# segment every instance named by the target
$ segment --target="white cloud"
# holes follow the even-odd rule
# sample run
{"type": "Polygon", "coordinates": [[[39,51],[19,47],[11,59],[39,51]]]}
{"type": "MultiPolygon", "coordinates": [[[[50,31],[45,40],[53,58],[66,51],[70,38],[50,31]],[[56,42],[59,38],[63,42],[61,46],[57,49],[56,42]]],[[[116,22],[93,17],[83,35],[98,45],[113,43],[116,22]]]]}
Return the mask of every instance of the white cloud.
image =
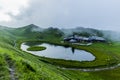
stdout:
{"type": "Polygon", "coordinates": [[[30,24],[32,23],[37,25],[41,27],[51,27],[49,26],[65,28],[70,28],[78,26],[88,27],[92,28],[101,29],[120,30],[120,0],[0,0],[0,25],[8,26],[13,27],[18,27],[30,24]]]}
{"type": "Polygon", "coordinates": [[[5,21],[11,21],[11,17],[8,15],[4,14],[4,12],[0,12],[0,22],[5,21]]]}
{"type": "Polygon", "coordinates": [[[12,20],[12,16],[10,15],[16,16],[20,14],[21,7],[22,8],[27,8],[28,6],[28,4],[29,0],[0,0],[0,21],[4,22],[5,21],[11,21],[12,20]]]}

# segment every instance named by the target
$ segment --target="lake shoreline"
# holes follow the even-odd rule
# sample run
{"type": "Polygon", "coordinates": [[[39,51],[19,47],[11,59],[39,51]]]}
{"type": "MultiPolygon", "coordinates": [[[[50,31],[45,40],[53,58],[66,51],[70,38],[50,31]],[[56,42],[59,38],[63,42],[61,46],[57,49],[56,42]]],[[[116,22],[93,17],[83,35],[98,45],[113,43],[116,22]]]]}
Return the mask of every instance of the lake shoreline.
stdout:
{"type": "Polygon", "coordinates": [[[25,44],[27,43],[22,43],[21,45],[21,49],[34,55],[45,57],[49,58],[58,59],[69,60],[82,61],[80,62],[85,61],[91,61],[95,60],[95,56],[92,55],[92,53],[87,52],[83,50],[73,49],[75,48],[67,47],[67,48],[62,46],[56,45],[58,46],[51,44],[47,43],[43,43],[39,45],[35,45],[35,46],[39,46],[37,47],[42,46],[46,47],[46,49],[42,51],[30,51],[26,50],[30,48],[31,47],[25,44]]]}
{"type": "MultiPolygon", "coordinates": [[[[94,53],[93,54],[94,55],[96,56],[96,60],[92,61],[93,62],[85,61],[81,62],[75,61],[70,61],[66,60],[68,61],[64,60],[54,59],[42,57],[39,57],[37,56],[41,61],[52,64],[53,65],[59,66],[58,65],[61,67],[70,68],[82,68],[80,67],[85,68],[99,68],[100,67],[101,68],[102,67],[115,65],[119,63],[120,62],[115,61],[117,60],[112,58],[113,57],[110,58],[111,55],[104,54],[103,58],[102,56],[100,57],[98,56],[102,53],[99,53],[102,51],[99,51],[94,52],[90,49],[95,48],[96,48],[96,46],[100,45],[101,43],[100,44],[98,43],[97,42],[98,45],[96,45],[96,43],[94,44],[90,46],[80,46],[68,44],[62,44],[59,42],[51,42],[47,41],[35,40],[23,40],[25,41],[20,41],[18,45],[19,48],[19,44],[21,44],[25,42],[31,42],[29,43],[34,42],[40,43],[38,42],[42,43],[40,42],[44,43],[45,42],[52,44],[59,45],[60,43],[60,46],[70,47],[68,46],[73,47],[77,49],[78,49],[82,50],[80,49],[90,52],[94,53]],[[109,56],[109,59],[108,59],[107,60],[107,56],[109,56]],[[95,54],[96,52],[98,53],[96,54],[95,54]],[[109,62],[107,61],[109,60],[109,62]],[[102,62],[103,61],[105,62],[102,62]]],[[[107,46],[107,44],[102,44],[103,45],[107,46]]],[[[93,49],[95,50],[97,49],[93,49]]]]}

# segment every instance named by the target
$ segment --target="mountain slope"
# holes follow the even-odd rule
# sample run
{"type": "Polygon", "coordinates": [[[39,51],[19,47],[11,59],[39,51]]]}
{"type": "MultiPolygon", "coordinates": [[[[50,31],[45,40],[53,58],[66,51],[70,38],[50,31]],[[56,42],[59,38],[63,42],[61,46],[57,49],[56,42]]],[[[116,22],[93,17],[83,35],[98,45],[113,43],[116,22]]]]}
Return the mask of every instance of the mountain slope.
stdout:
{"type": "MultiPolygon", "coordinates": [[[[16,31],[15,33],[16,29],[10,29],[6,28],[8,29],[1,29],[0,37],[7,37],[4,40],[0,39],[0,80],[67,80],[72,79],[74,80],[79,79],[78,74],[79,76],[81,75],[80,79],[85,79],[84,77],[90,73],[85,73],[83,72],[76,74],[75,75],[73,71],[72,71],[59,69],[55,66],[41,61],[39,58],[39,57],[34,56],[28,53],[22,51],[15,46],[14,46],[14,42],[12,42],[13,44],[7,43],[8,40],[13,41],[14,39],[19,40],[19,36],[17,36],[18,34],[16,31]],[[14,38],[10,37],[12,36],[16,37],[14,38]],[[13,35],[13,33],[15,34],[17,35],[13,35]]],[[[85,78],[87,79],[91,79],[90,76],[89,78],[85,78]]],[[[24,40],[25,39],[21,37],[21,39],[22,39],[24,40]]],[[[19,32],[24,32],[20,30],[19,32]]],[[[22,34],[24,33],[19,33],[22,34]]]]}
{"type": "MultiPolygon", "coordinates": [[[[32,31],[32,30],[34,27],[30,25],[28,25],[28,26],[20,28],[14,28],[0,27],[0,80],[119,80],[120,78],[120,74],[119,76],[120,71],[120,67],[118,67],[114,69],[99,71],[88,72],[84,72],[79,70],[67,70],[59,68],[56,66],[52,64],[50,64],[41,60],[41,58],[30,54],[19,49],[20,41],[35,39],[41,38],[39,37],[42,36],[44,40],[50,40],[50,38],[53,40],[52,38],[56,38],[56,35],[58,39],[58,35],[63,34],[60,30],[52,28],[53,29],[49,28],[40,32],[41,31],[32,31]],[[44,38],[45,37],[50,37],[48,38],[44,38]],[[61,34],[58,34],[59,33],[61,34]]],[[[96,47],[96,46],[93,48],[89,48],[92,49],[94,52],[94,49],[100,50],[106,52],[110,54],[116,58],[120,58],[120,53],[119,49],[120,43],[115,43],[112,45],[105,45],[108,46],[107,48],[102,44],[96,47]],[[102,49],[103,48],[105,49],[102,49]],[[115,56],[116,55],[118,56],[115,56]]],[[[105,55],[101,53],[101,56],[105,55]]],[[[61,36],[59,37],[60,39],[61,37],[61,36]]],[[[36,26],[35,28],[37,28],[36,26]]]]}

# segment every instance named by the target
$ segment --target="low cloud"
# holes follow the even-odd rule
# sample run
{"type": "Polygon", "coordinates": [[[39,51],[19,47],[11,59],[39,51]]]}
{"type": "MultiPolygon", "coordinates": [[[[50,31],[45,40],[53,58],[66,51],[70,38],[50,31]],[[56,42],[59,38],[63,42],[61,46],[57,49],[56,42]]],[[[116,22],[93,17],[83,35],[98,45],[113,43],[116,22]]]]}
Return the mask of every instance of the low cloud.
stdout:
{"type": "Polygon", "coordinates": [[[54,26],[52,27],[67,28],[71,28],[79,26],[87,27],[92,28],[110,30],[114,30],[118,31],[120,30],[119,25],[120,27],[120,8],[119,10],[120,4],[119,6],[120,2],[119,0],[89,0],[68,0],[32,0],[28,1],[24,4],[24,7],[20,7],[19,9],[14,9],[12,10],[16,10],[16,12],[12,12],[12,11],[7,13],[8,16],[9,14],[9,18],[5,18],[8,19],[10,18],[11,19],[5,22],[5,19],[4,22],[0,22],[1,25],[5,25],[13,27],[18,27],[30,24],[35,24],[41,27],[45,27],[43,28],[54,26]],[[25,5],[27,4],[28,6],[25,5]],[[18,10],[18,12],[17,11],[18,10]]]}
{"type": "Polygon", "coordinates": [[[18,0],[0,0],[0,22],[9,22],[13,20],[13,17],[11,16],[16,16],[20,14],[21,10],[21,8],[27,8],[28,6],[28,2],[30,1],[26,0],[22,0],[24,1],[18,0]]]}

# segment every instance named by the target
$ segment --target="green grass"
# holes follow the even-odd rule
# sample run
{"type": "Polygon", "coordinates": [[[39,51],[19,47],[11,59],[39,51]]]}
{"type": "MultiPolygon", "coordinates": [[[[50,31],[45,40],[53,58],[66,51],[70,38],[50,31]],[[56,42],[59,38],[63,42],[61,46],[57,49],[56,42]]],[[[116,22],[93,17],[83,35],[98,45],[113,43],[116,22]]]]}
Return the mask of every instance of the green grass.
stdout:
{"type": "MultiPolygon", "coordinates": [[[[44,62],[59,66],[63,67],[72,68],[89,68],[104,67],[118,64],[119,62],[118,58],[116,57],[118,57],[115,53],[114,55],[110,53],[114,53],[117,51],[111,50],[112,48],[113,47],[106,43],[94,43],[93,45],[89,46],[81,46],[68,44],[66,43],[54,42],[50,41],[52,42],[48,41],[39,41],[37,40],[36,42],[32,41],[28,41],[27,44],[30,45],[28,44],[32,45],[31,44],[33,45],[37,43],[37,44],[41,44],[43,42],[49,43],[51,44],[58,45],[62,46],[71,47],[84,50],[89,52],[93,54],[96,58],[94,61],[81,61],[83,62],[75,61],[68,60],[58,59],[54,59],[50,58],[40,57],[40,60],[44,61],[44,62]]],[[[120,48],[115,49],[117,50],[120,48]]]]}
{"type": "Polygon", "coordinates": [[[0,54],[0,80],[9,80],[10,79],[9,74],[8,66],[3,54],[0,54]]]}
{"type": "Polygon", "coordinates": [[[41,51],[46,49],[46,47],[42,46],[32,46],[26,49],[29,51],[41,51]]]}
{"type": "MultiPolygon", "coordinates": [[[[7,31],[2,31],[1,29],[0,36],[0,80],[11,80],[10,72],[9,68],[13,66],[14,72],[14,78],[17,80],[120,80],[120,67],[114,69],[108,70],[98,71],[90,72],[86,72],[75,70],[64,70],[57,67],[54,65],[60,65],[67,64],[64,60],[63,63],[61,62],[59,62],[61,64],[58,64],[58,61],[57,60],[53,60],[49,61],[51,59],[42,58],[28,53],[20,50],[20,44],[25,41],[38,41],[38,39],[32,38],[32,34],[30,34],[31,37],[27,38],[24,37],[27,37],[21,34],[24,30],[23,28],[22,31],[19,31],[19,30],[14,32],[14,30],[13,29],[10,33],[7,31]],[[16,40],[16,44],[15,46],[14,40],[16,40]],[[49,63],[53,61],[53,62],[55,64],[49,63]],[[45,62],[46,60],[48,62],[45,62]],[[43,61],[44,59],[45,61],[43,61]],[[17,33],[18,32],[18,35],[17,33]],[[17,35],[14,35],[15,34],[17,35]]],[[[92,62],[93,63],[88,62],[84,62],[79,66],[83,66],[82,65],[91,67],[96,66],[96,67],[102,65],[117,63],[120,61],[120,42],[115,42],[111,44],[96,43],[90,46],[79,46],[68,44],[61,44],[59,39],[56,40],[54,36],[52,36],[51,40],[50,37],[46,37],[46,39],[39,42],[45,42],[58,45],[64,46],[68,47],[69,46],[85,50],[92,53],[95,57],[96,55],[96,61],[92,62]],[[109,57],[109,62],[108,60],[109,57]],[[90,65],[87,65],[88,64],[90,65]]],[[[74,62],[69,64],[74,65],[74,62]]]]}

